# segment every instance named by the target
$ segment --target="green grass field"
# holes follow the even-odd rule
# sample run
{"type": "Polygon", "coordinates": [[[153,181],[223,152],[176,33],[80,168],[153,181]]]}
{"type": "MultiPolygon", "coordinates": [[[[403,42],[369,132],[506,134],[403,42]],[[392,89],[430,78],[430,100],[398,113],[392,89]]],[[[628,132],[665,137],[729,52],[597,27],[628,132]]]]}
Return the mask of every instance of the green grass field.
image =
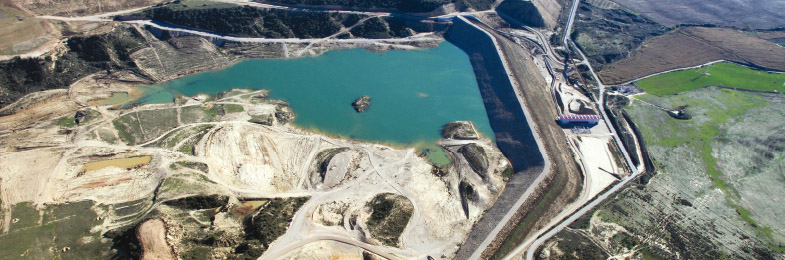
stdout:
{"type": "Polygon", "coordinates": [[[8,233],[0,233],[0,259],[92,259],[99,258],[108,259],[112,244],[108,241],[102,240],[100,232],[90,232],[93,227],[100,225],[102,221],[96,219],[97,215],[93,209],[94,202],[82,201],[48,206],[42,210],[37,210],[31,202],[25,202],[13,205],[11,217],[19,221],[10,225],[8,233]],[[66,253],[61,250],[66,247],[70,249],[66,253]]]}
{"type": "Polygon", "coordinates": [[[76,126],[77,125],[74,117],[68,116],[66,117],[64,117],[58,120],[56,124],[59,126],[66,127],[76,126]]]}
{"type": "Polygon", "coordinates": [[[244,107],[240,105],[232,104],[225,104],[224,107],[225,113],[229,114],[230,113],[235,113],[242,112],[244,111],[244,107]]]}
{"type": "Polygon", "coordinates": [[[707,86],[721,86],[741,88],[745,89],[763,91],[774,91],[785,92],[785,74],[770,73],[751,69],[731,63],[717,63],[709,66],[695,69],[671,72],[638,81],[636,85],[649,93],[660,96],[680,93],[686,91],[707,86]]]}

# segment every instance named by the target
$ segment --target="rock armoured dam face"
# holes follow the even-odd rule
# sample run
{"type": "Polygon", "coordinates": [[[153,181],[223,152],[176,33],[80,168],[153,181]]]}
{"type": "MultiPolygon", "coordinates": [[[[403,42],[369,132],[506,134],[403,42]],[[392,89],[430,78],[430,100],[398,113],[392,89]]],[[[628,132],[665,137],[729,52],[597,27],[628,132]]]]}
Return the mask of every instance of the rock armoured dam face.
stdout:
{"type": "Polygon", "coordinates": [[[496,138],[496,144],[504,154],[511,161],[516,173],[522,172],[533,166],[543,166],[544,161],[512,86],[490,36],[456,18],[454,23],[447,33],[447,40],[467,52],[476,76],[488,117],[496,138]]]}
{"type": "Polygon", "coordinates": [[[464,50],[469,56],[480,90],[490,124],[495,134],[497,146],[513,165],[515,173],[507,183],[503,192],[494,204],[473,227],[469,235],[456,254],[452,259],[468,259],[481,245],[497,226],[518,200],[544,170],[544,159],[538,147],[531,129],[503,65],[502,61],[489,35],[459,19],[455,19],[453,25],[447,33],[447,39],[455,45],[464,50]]]}

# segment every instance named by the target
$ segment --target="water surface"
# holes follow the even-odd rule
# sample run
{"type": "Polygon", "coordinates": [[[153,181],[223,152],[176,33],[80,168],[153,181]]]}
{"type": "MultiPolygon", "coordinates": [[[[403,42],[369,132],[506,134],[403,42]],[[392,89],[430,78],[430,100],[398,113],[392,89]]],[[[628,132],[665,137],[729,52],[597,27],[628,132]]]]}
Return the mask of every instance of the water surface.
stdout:
{"type": "Polygon", "coordinates": [[[154,103],[171,102],[176,95],[190,96],[201,93],[213,95],[234,88],[269,89],[271,98],[288,101],[296,115],[295,125],[327,134],[362,140],[409,146],[430,144],[439,139],[442,126],[452,121],[467,120],[472,121],[483,136],[494,138],[468,56],[462,50],[447,42],[442,42],[438,48],[408,51],[396,50],[379,53],[358,49],[330,51],[320,56],[291,59],[257,60],[247,60],[221,70],[192,75],[158,85],[143,87],[146,93],[138,100],[142,103],[154,103]],[[354,100],[363,95],[371,97],[371,105],[364,113],[356,113],[351,105],[354,100]]]}

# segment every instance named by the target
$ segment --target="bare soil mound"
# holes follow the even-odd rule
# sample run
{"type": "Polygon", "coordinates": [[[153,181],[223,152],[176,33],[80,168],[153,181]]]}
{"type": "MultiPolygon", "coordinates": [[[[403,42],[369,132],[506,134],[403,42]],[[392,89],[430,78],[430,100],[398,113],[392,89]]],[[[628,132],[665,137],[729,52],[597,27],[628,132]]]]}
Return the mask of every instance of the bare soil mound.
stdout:
{"type": "Polygon", "coordinates": [[[143,254],[141,258],[143,260],[162,259],[175,259],[172,250],[166,242],[165,233],[165,223],[160,219],[151,219],[140,225],[137,230],[137,237],[142,247],[143,254]]]}

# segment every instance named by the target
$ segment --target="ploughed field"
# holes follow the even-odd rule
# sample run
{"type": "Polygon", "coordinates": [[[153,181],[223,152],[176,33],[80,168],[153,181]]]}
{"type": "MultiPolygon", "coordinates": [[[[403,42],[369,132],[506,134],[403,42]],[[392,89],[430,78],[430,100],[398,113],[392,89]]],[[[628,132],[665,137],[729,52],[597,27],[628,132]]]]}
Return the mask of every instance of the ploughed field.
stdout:
{"type": "Polygon", "coordinates": [[[617,2],[637,12],[647,16],[659,23],[669,26],[680,24],[713,24],[743,28],[773,28],[785,26],[785,15],[780,11],[785,9],[785,2],[777,0],[714,0],[710,1],[698,0],[661,0],[657,1],[639,0],[617,0],[617,2]]]}
{"type": "MultiPolygon", "coordinates": [[[[594,68],[600,71],[599,75],[605,84],[621,84],[664,71],[700,65],[721,60],[727,60],[751,66],[780,71],[785,71],[785,48],[779,45],[785,38],[779,30],[753,30],[756,27],[739,29],[717,27],[709,25],[699,26],[683,26],[677,27],[657,20],[649,13],[637,11],[633,6],[621,5],[602,0],[581,1],[576,18],[572,38],[588,57],[594,68]]],[[[659,5],[661,1],[649,4],[659,5]]],[[[774,1],[761,1],[770,4],[774,1]]]]}
{"type": "Polygon", "coordinates": [[[785,48],[774,43],[754,36],[748,33],[732,29],[722,28],[688,27],[674,30],[664,35],[652,38],[637,49],[627,58],[606,66],[599,74],[605,84],[619,84],[664,71],[700,65],[720,60],[728,60],[752,66],[765,68],[780,71],[785,71],[785,48]]]}

